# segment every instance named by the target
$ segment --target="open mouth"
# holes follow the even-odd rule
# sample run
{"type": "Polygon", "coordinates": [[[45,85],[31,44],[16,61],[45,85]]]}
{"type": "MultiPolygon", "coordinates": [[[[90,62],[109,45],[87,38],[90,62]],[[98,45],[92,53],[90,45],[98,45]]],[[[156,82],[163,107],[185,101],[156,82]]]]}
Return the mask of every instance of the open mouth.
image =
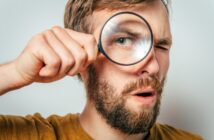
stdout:
{"type": "Polygon", "coordinates": [[[133,99],[134,99],[140,102],[140,103],[149,105],[154,104],[154,103],[156,100],[156,96],[157,94],[155,90],[153,89],[145,89],[136,91],[133,93],[132,94],[133,99]]]}
{"type": "Polygon", "coordinates": [[[141,92],[143,93],[139,93],[135,94],[135,96],[142,97],[149,97],[154,96],[154,93],[152,92],[141,92]]]}

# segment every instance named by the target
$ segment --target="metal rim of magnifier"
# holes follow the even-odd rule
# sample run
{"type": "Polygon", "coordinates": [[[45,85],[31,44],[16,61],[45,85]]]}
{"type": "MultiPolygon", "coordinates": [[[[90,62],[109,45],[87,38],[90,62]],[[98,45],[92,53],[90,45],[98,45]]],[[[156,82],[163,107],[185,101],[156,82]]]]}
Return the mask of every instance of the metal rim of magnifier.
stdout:
{"type": "Polygon", "coordinates": [[[147,21],[146,20],[146,19],[139,15],[133,12],[125,11],[124,12],[120,12],[115,14],[108,19],[103,26],[101,30],[100,37],[99,36],[98,50],[108,59],[112,62],[116,64],[124,66],[128,66],[136,64],[140,62],[146,58],[151,50],[153,46],[154,41],[152,40],[154,39],[153,34],[151,27],[147,21]],[[141,59],[133,63],[128,64],[120,63],[116,61],[115,61],[107,55],[103,48],[102,43],[102,36],[103,30],[105,26],[110,20],[116,16],[120,15],[122,14],[129,14],[134,15],[138,17],[143,20],[146,24],[150,32],[151,38],[151,43],[150,48],[146,55],[141,59]]]}

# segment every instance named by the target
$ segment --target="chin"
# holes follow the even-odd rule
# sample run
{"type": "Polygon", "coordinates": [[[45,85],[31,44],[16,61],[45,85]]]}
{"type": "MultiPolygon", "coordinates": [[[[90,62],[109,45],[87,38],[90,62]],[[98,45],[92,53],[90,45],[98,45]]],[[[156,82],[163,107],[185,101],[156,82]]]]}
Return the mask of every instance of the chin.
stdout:
{"type": "Polygon", "coordinates": [[[152,111],[153,111],[155,104],[144,104],[130,103],[132,104],[127,105],[129,104],[126,105],[127,110],[131,110],[129,111],[136,114],[148,113],[152,111]]]}

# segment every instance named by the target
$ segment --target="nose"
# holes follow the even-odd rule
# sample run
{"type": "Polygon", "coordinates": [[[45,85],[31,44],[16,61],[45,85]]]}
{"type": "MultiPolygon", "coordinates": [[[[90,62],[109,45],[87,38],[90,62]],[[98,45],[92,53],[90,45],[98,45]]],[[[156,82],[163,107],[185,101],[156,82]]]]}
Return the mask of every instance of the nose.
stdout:
{"type": "Polygon", "coordinates": [[[155,51],[153,47],[152,49],[145,59],[137,64],[133,67],[134,73],[138,75],[139,76],[141,76],[145,75],[145,74],[149,76],[153,76],[157,75],[160,69],[158,61],[156,57],[155,51]]]}

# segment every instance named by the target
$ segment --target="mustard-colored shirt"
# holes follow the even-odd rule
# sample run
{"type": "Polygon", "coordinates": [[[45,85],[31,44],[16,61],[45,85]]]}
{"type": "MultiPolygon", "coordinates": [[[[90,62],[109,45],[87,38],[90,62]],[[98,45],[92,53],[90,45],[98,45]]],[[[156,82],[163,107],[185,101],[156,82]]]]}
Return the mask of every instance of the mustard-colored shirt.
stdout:
{"type": "MultiPolygon", "coordinates": [[[[61,117],[62,116],[53,115],[49,117],[46,119],[41,116],[41,115],[37,113],[36,115],[30,116],[30,115],[25,117],[13,116],[0,116],[0,140],[93,140],[83,129],[80,124],[78,114],[69,114],[65,116],[61,117]]],[[[155,124],[150,131],[149,135],[147,139],[148,140],[202,140],[201,136],[191,134],[191,133],[180,130],[167,125],[155,124]]]]}

